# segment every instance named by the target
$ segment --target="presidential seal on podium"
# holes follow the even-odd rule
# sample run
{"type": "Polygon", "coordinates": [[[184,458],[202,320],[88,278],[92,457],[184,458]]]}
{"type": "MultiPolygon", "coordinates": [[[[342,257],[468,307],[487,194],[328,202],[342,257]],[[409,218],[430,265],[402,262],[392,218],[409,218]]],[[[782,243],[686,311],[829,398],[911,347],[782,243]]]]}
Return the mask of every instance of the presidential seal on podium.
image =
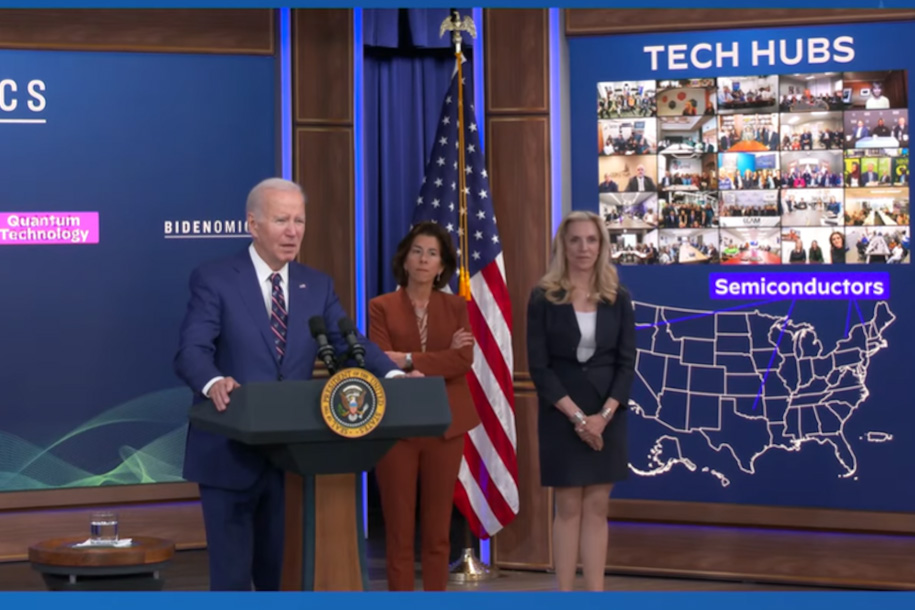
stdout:
{"type": "Polygon", "coordinates": [[[335,373],[326,383],[321,396],[321,410],[324,421],[332,431],[341,436],[351,438],[357,438],[367,435],[378,426],[384,416],[386,403],[384,390],[379,380],[369,371],[358,368],[348,368],[335,373]]]}

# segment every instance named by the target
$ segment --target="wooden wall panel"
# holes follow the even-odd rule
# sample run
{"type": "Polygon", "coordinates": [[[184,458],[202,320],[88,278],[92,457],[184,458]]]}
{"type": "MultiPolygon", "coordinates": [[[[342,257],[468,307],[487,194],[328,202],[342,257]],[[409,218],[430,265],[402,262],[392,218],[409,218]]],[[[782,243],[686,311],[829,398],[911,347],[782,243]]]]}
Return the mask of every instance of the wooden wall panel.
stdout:
{"type": "MultiPolygon", "coordinates": [[[[355,199],[353,99],[354,64],[353,59],[353,14],[351,9],[297,9],[292,12],[293,32],[293,179],[303,187],[308,199],[306,229],[299,261],[329,274],[332,278],[342,305],[350,317],[355,317],[355,199]]],[[[282,583],[283,590],[299,590],[302,585],[302,509],[304,500],[301,477],[287,473],[286,518],[286,537],[282,583]]],[[[322,363],[315,371],[316,376],[326,376],[327,372],[322,363]]]]}
{"type": "Polygon", "coordinates": [[[544,10],[510,9],[492,9],[485,11],[484,43],[486,83],[485,89],[487,114],[549,114],[548,53],[548,13],[544,10]],[[491,35],[494,30],[503,35],[491,35]]]}
{"type": "Polygon", "coordinates": [[[540,486],[539,462],[536,458],[538,423],[537,413],[538,409],[537,397],[531,388],[526,391],[516,389],[515,400],[515,414],[519,456],[524,456],[519,462],[519,487],[520,511],[514,522],[497,535],[493,553],[493,563],[507,569],[514,568],[552,570],[552,489],[540,486]]]}
{"type": "Polygon", "coordinates": [[[515,371],[527,376],[526,329],[526,314],[528,298],[531,290],[546,270],[549,256],[551,217],[551,194],[549,135],[549,118],[544,116],[509,117],[496,116],[489,118],[487,126],[487,153],[490,166],[490,179],[494,209],[497,219],[510,219],[510,223],[500,221],[502,245],[512,309],[514,364],[515,371]]]}
{"type": "Polygon", "coordinates": [[[294,11],[294,114],[296,123],[353,125],[353,18],[351,9],[304,9],[294,11]]]}
{"type": "Polygon", "coordinates": [[[294,150],[293,154],[294,178],[305,190],[308,197],[306,234],[299,261],[331,274],[342,304],[350,316],[355,314],[354,235],[354,210],[355,198],[353,100],[353,15],[351,9],[298,9],[293,11],[294,58],[293,65],[294,150]]]}
{"type": "Polygon", "coordinates": [[[302,543],[304,531],[303,519],[305,499],[303,485],[303,478],[299,475],[287,472],[285,478],[284,499],[285,503],[284,524],[284,533],[285,541],[281,582],[283,591],[301,591],[303,586],[302,554],[303,550],[302,543]]]}
{"type": "Polygon", "coordinates": [[[0,11],[0,48],[72,50],[258,54],[271,56],[275,50],[275,12],[268,9],[4,9],[0,11]]]}
{"type": "Polygon", "coordinates": [[[894,21],[915,19],[915,10],[906,9],[725,9],[565,9],[565,31],[568,36],[712,29],[749,28],[795,25],[813,25],[883,21],[894,21]]]}
{"type": "MultiPolygon", "coordinates": [[[[178,550],[205,547],[205,541],[202,512],[198,501],[111,506],[119,515],[119,536],[126,538],[139,535],[165,538],[174,541],[178,550]]],[[[89,517],[92,507],[85,507],[84,509],[12,511],[0,513],[0,561],[27,561],[29,546],[46,539],[84,535],[89,538],[89,517]]]]}
{"type": "Polygon", "coordinates": [[[611,523],[609,531],[607,569],[609,573],[774,583],[813,585],[843,588],[915,590],[915,573],[911,559],[915,550],[915,538],[761,530],[721,527],[661,526],[650,524],[611,523]]]}
{"type": "Polygon", "coordinates": [[[355,314],[354,218],[353,127],[297,127],[295,141],[295,180],[305,189],[308,199],[306,229],[300,261],[331,275],[343,307],[351,317],[355,314]]]}
{"type": "Polygon", "coordinates": [[[530,291],[545,271],[548,263],[551,234],[551,163],[549,117],[548,11],[543,9],[486,9],[484,13],[487,151],[492,198],[496,215],[500,222],[504,261],[512,307],[516,423],[518,446],[520,509],[518,517],[495,537],[493,547],[494,564],[503,567],[527,566],[536,569],[548,569],[552,566],[551,549],[552,493],[540,486],[537,438],[537,404],[527,369],[526,344],[526,310],[530,291]]]}
{"type": "Polygon", "coordinates": [[[28,508],[75,507],[97,504],[115,504],[153,502],[164,500],[199,500],[198,486],[194,483],[164,483],[159,484],[89,487],[32,491],[8,492],[0,494],[0,510],[19,510],[28,508]]]}
{"type": "Polygon", "coordinates": [[[900,533],[908,535],[915,534],[915,513],[901,513],[843,510],[800,507],[756,506],[736,504],[611,499],[610,518],[614,520],[759,527],[774,528],[795,528],[862,533],[900,533]]]}

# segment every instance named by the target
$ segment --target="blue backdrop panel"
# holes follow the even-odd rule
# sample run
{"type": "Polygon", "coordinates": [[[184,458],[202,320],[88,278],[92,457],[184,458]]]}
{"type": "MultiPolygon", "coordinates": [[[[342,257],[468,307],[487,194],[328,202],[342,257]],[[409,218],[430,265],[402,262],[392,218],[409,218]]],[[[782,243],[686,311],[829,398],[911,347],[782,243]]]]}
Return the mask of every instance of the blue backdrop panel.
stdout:
{"type": "Polygon", "coordinates": [[[18,85],[4,89],[7,108],[17,98],[16,108],[0,112],[0,212],[98,212],[100,241],[93,245],[0,245],[0,304],[0,368],[3,380],[0,396],[0,490],[172,481],[180,480],[189,392],[171,371],[178,329],[188,298],[187,282],[191,269],[202,261],[245,248],[244,208],[246,193],[257,181],[275,174],[274,59],[262,57],[3,51],[1,77],[18,85]],[[29,108],[28,82],[42,80],[45,105],[38,111],[29,108]]]}
{"type": "MultiPolygon", "coordinates": [[[[915,510],[915,488],[900,484],[915,456],[915,446],[906,440],[915,426],[915,413],[909,407],[915,289],[909,256],[903,264],[829,265],[818,269],[831,272],[888,271],[892,286],[890,300],[821,300],[755,297],[738,300],[711,299],[709,274],[753,270],[773,279],[781,272],[800,268],[769,264],[753,267],[718,264],[620,265],[621,278],[634,294],[640,353],[630,423],[631,478],[615,488],[614,497],[901,511],[915,510]]],[[[863,81],[892,69],[905,74],[892,108],[907,109],[913,94],[907,78],[915,63],[908,48],[915,33],[913,22],[570,38],[570,61],[573,209],[600,211],[601,156],[595,142],[598,83],[627,81],[654,85],[667,79],[714,79],[771,75],[780,78],[839,72],[863,81]]],[[[893,186],[908,218],[908,183],[893,186]]],[[[904,234],[908,246],[908,219],[903,227],[872,226],[864,228],[904,234]]],[[[746,238],[754,249],[764,242],[764,229],[746,238]]],[[[791,228],[779,224],[769,229],[781,242],[791,228]]],[[[777,108],[746,112],[784,115],[777,108]]],[[[651,153],[640,158],[650,166],[658,157],[651,153]]],[[[838,227],[849,235],[862,226],[838,227]]],[[[760,258],[757,262],[779,263],[782,253],[775,259],[760,258]]],[[[711,238],[725,231],[714,223],[711,238]]],[[[844,115],[864,109],[847,108],[844,115]]]]}

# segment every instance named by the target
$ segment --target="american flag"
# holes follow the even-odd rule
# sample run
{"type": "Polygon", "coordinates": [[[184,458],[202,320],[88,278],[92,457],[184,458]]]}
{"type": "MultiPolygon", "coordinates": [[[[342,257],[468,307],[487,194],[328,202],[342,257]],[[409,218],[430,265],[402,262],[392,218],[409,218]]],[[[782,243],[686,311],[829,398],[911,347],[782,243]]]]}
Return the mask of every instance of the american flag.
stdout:
{"type": "MultiPolygon", "coordinates": [[[[465,188],[467,211],[467,266],[469,270],[471,299],[468,303],[468,311],[475,342],[472,372],[468,374],[469,387],[482,422],[467,436],[455,494],[455,504],[467,520],[474,534],[481,539],[489,538],[511,522],[518,513],[519,504],[513,384],[512,319],[501,245],[491,199],[485,160],[480,148],[478,128],[467,87],[463,87],[465,188]]],[[[459,159],[458,108],[458,70],[455,74],[444,101],[433,148],[425,170],[425,174],[412,222],[434,221],[450,230],[460,259],[463,255],[461,243],[459,159]]],[[[452,291],[457,293],[457,280],[452,280],[452,291]]]]}

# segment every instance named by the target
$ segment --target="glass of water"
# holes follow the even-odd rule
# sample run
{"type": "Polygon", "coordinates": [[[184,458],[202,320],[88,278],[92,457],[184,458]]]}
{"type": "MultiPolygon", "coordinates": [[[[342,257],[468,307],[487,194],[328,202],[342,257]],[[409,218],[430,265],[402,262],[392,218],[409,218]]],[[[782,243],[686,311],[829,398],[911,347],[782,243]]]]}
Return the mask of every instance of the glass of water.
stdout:
{"type": "Polygon", "coordinates": [[[96,511],[92,513],[90,523],[90,539],[93,544],[112,544],[117,542],[118,538],[118,516],[116,512],[112,511],[96,511]]]}

